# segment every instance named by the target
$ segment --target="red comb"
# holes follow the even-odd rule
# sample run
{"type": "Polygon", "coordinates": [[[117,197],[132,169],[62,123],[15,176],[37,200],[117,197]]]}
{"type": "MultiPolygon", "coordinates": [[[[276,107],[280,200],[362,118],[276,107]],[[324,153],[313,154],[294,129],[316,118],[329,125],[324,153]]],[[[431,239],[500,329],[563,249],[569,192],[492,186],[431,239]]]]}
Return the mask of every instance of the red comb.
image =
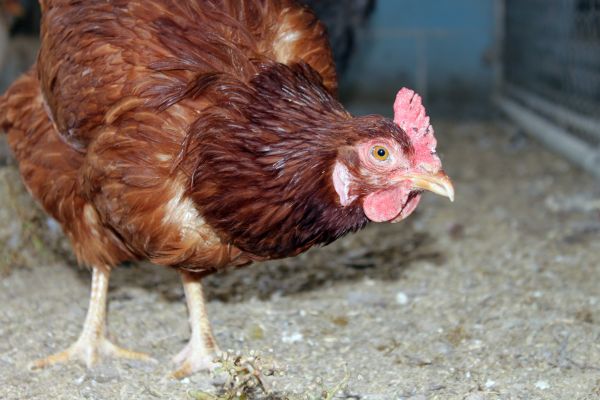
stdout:
{"type": "Polygon", "coordinates": [[[394,122],[404,130],[410,138],[413,146],[417,152],[425,150],[432,154],[435,152],[437,142],[433,134],[434,132],[433,128],[430,124],[429,119],[423,106],[421,97],[413,91],[403,87],[398,93],[394,105],[394,122]]]}

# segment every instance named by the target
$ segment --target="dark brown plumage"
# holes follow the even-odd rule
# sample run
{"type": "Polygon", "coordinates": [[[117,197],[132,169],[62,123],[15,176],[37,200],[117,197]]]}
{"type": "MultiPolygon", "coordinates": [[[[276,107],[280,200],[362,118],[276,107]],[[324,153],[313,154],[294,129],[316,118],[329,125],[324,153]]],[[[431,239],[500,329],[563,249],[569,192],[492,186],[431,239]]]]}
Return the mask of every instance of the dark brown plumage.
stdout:
{"type": "Polygon", "coordinates": [[[422,188],[452,197],[450,183],[442,172],[431,141],[420,147],[415,143],[433,135],[419,102],[409,92],[397,106],[417,114],[420,125],[411,125],[413,117],[394,122],[378,116],[353,118],[335,98],[336,86],[335,70],[322,26],[310,11],[289,0],[118,0],[104,1],[44,0],[40,53],[37,65],[9,89],[0,101],[0,117],[27,187],[48,213],[61,223],[81,263],[94,268],[91,305],[81,337],[69,350],[36,362],[37,367],[76,358],[91,365],[102,355],[144,358],[110,344],[104,337],[104,306],[109,270],[124,261],[141,259],[176,268],[182,273],[191,317],[192,339],[179,358],[178,377],[208,366],[215,346],[205,316],[199,278],[222,267],[246,264],[254,260],[292,256],[362,228],[369,220],[401,220],[415,208],[422,188]]]}

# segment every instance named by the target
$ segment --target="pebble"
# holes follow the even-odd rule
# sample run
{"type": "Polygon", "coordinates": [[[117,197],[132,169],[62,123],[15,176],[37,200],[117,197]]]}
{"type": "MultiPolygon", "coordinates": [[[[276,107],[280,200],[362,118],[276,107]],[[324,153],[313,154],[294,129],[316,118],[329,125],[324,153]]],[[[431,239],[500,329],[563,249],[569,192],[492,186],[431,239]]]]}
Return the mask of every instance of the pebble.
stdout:
{"type": "Polygon", "coordinates": [[[121,376],[118,370],[111,366],[106,364],[102,364],[87,372],[85,377],[93,382],[92,383],[96,382],[102,384],[111,382],[119,380],[121,376]]]}
{"type": "Polygon", "coordinates": [[[550,386],[547,381],[540,380],[535,383],[535,387],[538,389],[543,390],[549,389],[550,387],[550,386]]]}
{"type": "Polygon", "coordinates": [[[62,230],[61,226],[55,219],[48,217],[46,220],[46,225],[52,235],[57,236],[61,235],[62,234],[62,230]]]}
{"type": "Polygon", "coordinates": [[[405,305],[408,304],[409,300],[408,296],[403,292],[398,292],[396,295],[396,302],[401,305],[405,305]]]}
{"type": "Polygon", "coordinates": [[[485,383],[485,387],[489,389],[495,386],[496,382],[490,379],[488,379],[485,383]]]}
{"type": "Polygon", "coordinates": [[[299,332],[295,332],[291,333],[284,333],[282,336],[282,342],[287,343],[294,343],[299,342],[303,340],[303,335],[299,332]]]}
{"type": "Polygon", "coordinates": [[[486,398],[484,394],[480,392],[474,392],[476,393],[471,393],[464,397],[464,400],[485,400],[486,398]]]}
{"type": "Polygon", "coordinates": [[[85,374],[83,375],[74,380],[74,384],[78,386],[80,385],[86,380],[87,376],[85,374]]]}
{"type": "Polygon", "coordinates": [[[348,304],[353,305],[378,306],[386,306],[386,301],[384,297],[374,293],[364,292],[352,292],[348,294],[347,299],[348,304]]]}
{"type": "Polygon", "coordinates": [[[469,350],[475,350],[480,349],[484,347],[484,342],[478,339],[476,339],[469,342],[469,350]]]}
{"type": "Polygon", "coordinates": [[[389,399],[389,396],[387,396],[379,394],[366,394],[361,397],[362,400],[385,400],[389,399]]]}

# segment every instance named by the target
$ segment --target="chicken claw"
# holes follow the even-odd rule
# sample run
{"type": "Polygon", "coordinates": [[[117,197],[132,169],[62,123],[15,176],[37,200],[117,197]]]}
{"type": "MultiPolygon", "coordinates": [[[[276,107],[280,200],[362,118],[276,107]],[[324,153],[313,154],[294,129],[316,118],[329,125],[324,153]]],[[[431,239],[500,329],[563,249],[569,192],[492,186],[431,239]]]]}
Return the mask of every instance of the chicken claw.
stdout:
{"type": "Polygon", "coordinates": [[[157,362],[149,356],[145,354],[121,348],[109,341],[105,335],[106,300],[108,288],[109,270],[93,268],[90,302],[83,329],[78,339],[66,350],[35,361],[29,364],[30,369],[37,369],[60,363],[71,361],[81,361],[89,368],[96,364],[103,357],[110,357],[157,362]]]}
{"type": "Polygon", "coordinates": [[[177,355],[173,357],[173,362],[179,366],[177,369],[170,374],[171,378],[180,379],[199,371],[210,371],[216,368],[218,365],[215,360],[219,351],[217,348],[207,352],[193,343],[193,340],[190,341],[177,355]]]}
{"type": "Polygon", "coordinates": [[[213,370],[217,365],[214,360],[220,351],[219,350],[214,337],[212,333],[206,312],[203,292],[201,283],[190,275],[183,273],[182,278],[188,308],[191,331],[191,336],[189,341],[182,351],[173,358],[173,362],[179,366],[170,376],[176,379],[181,379],[194,373],[203,370],[213,370]]]}
{"type": "Polygon", "coordinates": [[[137,352],[122,348],[114,344],[104,337],[94,338],[81,336],[78,340],[66,350],[32,362],[28,365],[30,369],[38,369],[43,368],[60,363],[65,363],[71,361],[79,361],[85,364],[89,368],[95,365],[101,358],[105,357],[120,358],[153,362],[157,361],[145,353],[137,352]]]}

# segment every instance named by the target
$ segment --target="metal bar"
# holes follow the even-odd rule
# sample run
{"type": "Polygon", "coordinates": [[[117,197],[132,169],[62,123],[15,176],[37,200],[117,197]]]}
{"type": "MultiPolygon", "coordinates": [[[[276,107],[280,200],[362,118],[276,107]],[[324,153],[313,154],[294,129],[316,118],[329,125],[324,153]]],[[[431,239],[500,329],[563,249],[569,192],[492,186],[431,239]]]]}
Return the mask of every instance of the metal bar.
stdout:
{"type": "Polygon", "coordinates": [[[494,100],[501,110],[507,114],[512,120],[522,127],[528,133],[557,153],[561,154],[567,159],[600,178],[600,147],[594,148],[572,135],[567,131],[557,126],[544,118],[513,101],[505,97],[497,96],[494,100]]]}
{"type": "Polygon", "coordinates": [[[600,120],[584,116],[548,101],[529,92],[518,88],[512,84],[505,83],[505,88],[507,93],[521,101],[529,107],[555,120],[568,126],[582,131],[595,138],[600,139],[600,120]]]}
{"type": "Polygon", "coordinates": [[[504,79],[504,67],[503,63],[504,57],[505,33],[506,13],[506,7],[505,0],[495,0],[494,5],[494,58],[493,63],[494,85],[494,94],[499,95],[504,79]]]}

